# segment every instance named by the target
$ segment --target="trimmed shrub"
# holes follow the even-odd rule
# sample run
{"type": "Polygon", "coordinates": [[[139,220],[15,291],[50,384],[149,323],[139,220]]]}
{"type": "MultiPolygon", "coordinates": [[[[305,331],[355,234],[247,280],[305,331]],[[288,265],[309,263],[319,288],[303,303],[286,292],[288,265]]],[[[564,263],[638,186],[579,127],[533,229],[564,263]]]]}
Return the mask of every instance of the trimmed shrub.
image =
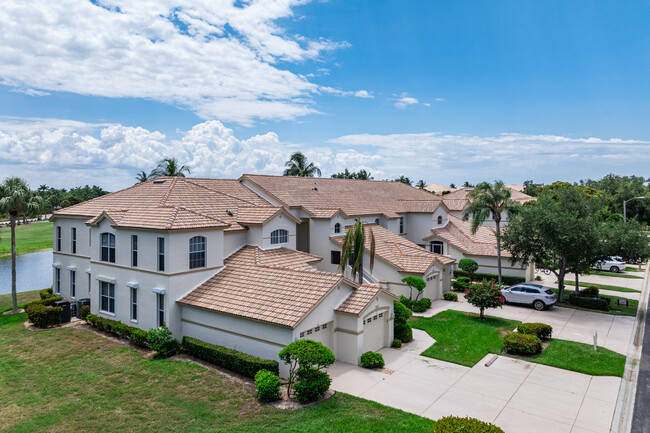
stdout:
{"type": "Polygon", "coordinates": [[[186,349],[188,353],[203,360],[250,378],[254,378],[258,371],[263,370],[267,370],[279,376],[279,363],[274,360],[268,360],[260,358],[232,349],[221,346],[210,344],[197,339],[185,336],[182,340],[182,346],[186,349]]]}
{"type": "Polygon", "coordinates": [[[464,418],[452,416],[449,416],[438,419],[435,423],[431,433],[505,433],[502,429],[492,424],[473,418],[466,417],[464,418]]]}
{"type": "Polygon", "coordinates": [[[542,342],[537,336],[520,333],[510,333],[503,338],[503,348],[509,353],[523,355],[533,355],[541,353],[542,349],[542,342]]]}
{"type": "Polygon", "coordinates": [[[400,348],[402,344],[402,341],[400,339],[396,338],[392,341],[391,346],[391,347],[396,348],[400,348]]]}
{"type": "Polygon", "coordinates": [[[308,403],[320,399],[329,388],[331,383],[331,379],[327,373],[312,367],[298,369],[297,377],[299,381],[294,384],[294,390],[297,401],[302,404],[308,403]]]}
{"type": "Polygon", "coordinates": [[[417,312],[419,313],[424,312],[431,307],[431,300],[428,298],[424,298],[422,299],[417,301],[413,301],[412,306],[412,310],[413,312],[417,312]]]}
{"type": "Polygon", "coordinates": [[[384,367],[385,363],[383,357],[380,353],[377,353],[369,351],[361,355],[360,364],[362,367],[371,369],[374,368],[380,368],[384,367]]]}
{"type": "Polygon", "coordinates": [[[46,328],[58,325],[61,323],[61,317],[62,307],[48,307],[36,302],[28,304],[25,308],[25,311],[29,321],[37,327],[42,328],[46,328]]]}
{"type": "Polygon", "coordinates": [[[599,295],[599,291],[598,287],[594,286],[590,286],[588,287],[583,289],[579,289],[578,296],[586,297],[590,297],[597,298],[599,295]]]}
{"type": "MultiPolygon", "coordinates": [[[[180,346],[177,340],[173,338],[172,331],[164,325],[157,328],[151,328],[148,332],[147,341],[151,349],[155,351],[154,358],[161,359],[171,356],[179,350],[180,346]]],[[[114,332],[124,336],[124,325],[118,322],[119,325],[113,328],[114,332]]]]}
{"type": "Polygon", "coordinates": [[[592,298],[588,297],[578,296],[574,293],[569,295],[569,302],[570,304],[590,309],[593,309],[607,311],[609,310],[609,304],[610,300],[607,298],[592,298]]]}
{"type": "Polygon", "coordinates": [[[90,313],[90,306],[88,305],[84,305],[81,307],[80,314],[82,320],[87,320],[87,317],[90,313]]]}
{"type": "Polygon", "coordinates": [[[542,340],[546,340],[551,338],[552,334],[552,327],[549,325],[541,323],[521,323],[517,328],[517,332],[524,334],[532,335],[536,336],[542,340]]]}
{"type": "Polygon", "coordinates": [[[54,296],[52,287],[45,289],[39,291],[39,295],[41,300],[43,300],[54,296]]]}
{"type": "Polygon", "coordinates": [[[394,302],[394,312],[395,318],[394,316],[395,323],[405,323],[411,316],[412,318],[412,313],[410,309],[409,309],[404,305],[400,302],[394,302]]]}
{"type": "Polygon", "coordinates": [[[443,294],[443,299],[449,301],[458,301],[458,296],[456,293],[448,292],[443,294]]]}
{"type": "MultiPolygon", "coordinates": [[[[120,322],[104,318],[91,314],[87,314],[85,320],[90,324],[99,330],[109,332],[114,334],[117,336],[125,338],[137,345],[145,348],[149,348],[147,341],[148,333],[138,328],[127,326],[120,322]]],[[[82,316],[84,309],[85,305],[82,309],[82,316]]]]}
{"type": "Polygon", "coordinates": [[[63,297],[59,296],[52,296],[50,297],[34,301],[30,304],[39,304],[45,306],[50,306],[54,304],[55,302],[63,300],[63,297]]]}
{"type": "Polygon", "coordinates": [[[401,342],[406,343],[411,342],[413,338],[412,333],[412,329],[409,323],[396,324],[394,326],[394,334],[395,338],[400,340],[401,342]]]}
{"type": "Polygon", "coordinates": [[[422,278],[413,276],[406,276],[401,281],[405,283],[409,287],[410,291],[410,295],[409,299],[412,299],[413,294],[412,290],[416,288],[416,296],[415,300],[417,301],[420,296],[422,295],[423,291],[426,286],[426,282],[422,278]]]}
{"type": "Polygon", "coordinates": [[[127,337],[130,341],[139,346],[144,347],[148,347],[148,333],[145,331],[138,328],[129,327],[129,332],[127,337]]]}
{"type": "Polygon", "coordinates": [[[267,370],[263,369],[257,372],[254,379],[257,391],[257,396],[260,401],[266,402],[270,402],[278,400],[281,398],[280,387],[281,385],[279,377],[275,374],[267,370]]]}
{"type": "Polygon", "coordinates": [[[474,260],[470,258],[462,258],[458,263],[458,267],[463,271],[467,273],[471,274],[475,273],[478,269],[479,267],[478,263],[474,260]]]}
{"type": "MultiPolygon", "coordinates": [[[[452,272],[457,281],[459,277],[470,277],[472,281],[490,280],[495,282],[498,281],[498,274],[479,273],[469,274],[461,270],[456,270],[452,272]]],[[[513,285],[526,282],[526,278],[522,277],[502,275],[502,283],[505,285],[513,285]]]]}

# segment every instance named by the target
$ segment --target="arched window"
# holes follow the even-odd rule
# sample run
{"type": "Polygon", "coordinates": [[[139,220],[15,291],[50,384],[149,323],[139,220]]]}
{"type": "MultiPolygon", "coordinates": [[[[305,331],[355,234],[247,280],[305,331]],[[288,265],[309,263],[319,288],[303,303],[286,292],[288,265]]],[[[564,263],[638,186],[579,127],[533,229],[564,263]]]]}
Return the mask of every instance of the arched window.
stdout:
{"type": "Polygon", "coordinates": [[[379,218],[375,218],[375,223],[376,225],[380,225],[380,221],[379,218]]]}
{"type": "Polygon", "coordinates": [[[283,229],[279,229],[274,231],[271,233],[271,244],[278,244],[287,243],[288,241],[288,231],[283,229]]]}
{"type": "Polygon", "coordinates": [[[437,221],[438,225],[442,225],[443,220],[442,216],[438,216],[437,219],[437,221]]]}
{"type": "Polygon", "coordinates": [[[431,252],[433,252],[439,254],[444,254],[443,242],[437,241],[432,241],[430,242],[430,246],[431,252]]]}
{"type": "Polygon", "coordinates": [[[335,223],[334,228],[334,233],[338,234],[338,232],[339,234],[341,230],[341,226],[339,222],[335,223]]]}
{"type": "Polygon", "coordinates": [[[195,236],[189,240],[189,268],[192,269],[204,267],[206,266],[206,238],[202,236],[195,236]]]}
{"type": "Polygon", "coordinates": [[[115,263],[115,236],[110,233],[101,233],[101,261],[115,263]]]}

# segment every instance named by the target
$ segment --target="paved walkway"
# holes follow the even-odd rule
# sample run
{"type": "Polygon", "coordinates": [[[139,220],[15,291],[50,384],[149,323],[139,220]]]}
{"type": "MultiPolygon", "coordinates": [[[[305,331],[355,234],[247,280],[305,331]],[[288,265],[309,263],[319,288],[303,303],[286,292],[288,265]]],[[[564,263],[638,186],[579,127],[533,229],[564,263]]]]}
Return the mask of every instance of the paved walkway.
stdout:
{"type": "MultiPolygon", "coordinates": [[[[643,278],[625,278],[595,275],[582,275],[578,278],[580,283],[590,283],[606,285],[617,286],[641,291],[643,286],[643,278]]],[[[613,296],[623,297],[638,300],[641,293],[611,291],[602,289],[602,293],[613,296]]],[[[542,276],[542,284],[550,287],[557,288],[555,282],[557,279],[554,274],[547,275],[540,273],[536,275],[542,276]]],[[[644,277],[644,272],[627,272],[624,274],[644,277]]],[[[575,274],[568,274],[565,279],[571,281],[575,281],[575,274]]],[[[574,291],[575,286],[566,285],[565,287],[568,292],[574,291]]]]}
{"type": "Polygon", "coordinates": [[[402,349],[381,349],[387,366],[383,373],[337,362],[329,369],[334,389],[433,419],[449,415],[468,416],[495,423],[507,433],[535,432],[580,433],[609,433],[621,379],[614,377],[595,377],[500,356],[489,368],[484,363],[495,355],[489,355],[472,368],[423,357],[416,355],[435,341],[423,331],[414,330],[415,342],[402,349]]]}

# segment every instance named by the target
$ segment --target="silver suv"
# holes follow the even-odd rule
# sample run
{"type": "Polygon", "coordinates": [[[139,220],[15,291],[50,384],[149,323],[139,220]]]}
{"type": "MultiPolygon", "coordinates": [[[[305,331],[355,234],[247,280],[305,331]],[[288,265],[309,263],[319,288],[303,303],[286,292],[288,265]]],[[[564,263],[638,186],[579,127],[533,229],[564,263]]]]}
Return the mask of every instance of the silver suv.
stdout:
{"type": "Polygon", "coordinates": [[[548,288],[537,284],[521,283],[502,289],[501,291],[506,303],[514,303],[532,305],[536,310],[540,311],[546,308],[553,306],[557,301],[555,293],[548,288]]]}

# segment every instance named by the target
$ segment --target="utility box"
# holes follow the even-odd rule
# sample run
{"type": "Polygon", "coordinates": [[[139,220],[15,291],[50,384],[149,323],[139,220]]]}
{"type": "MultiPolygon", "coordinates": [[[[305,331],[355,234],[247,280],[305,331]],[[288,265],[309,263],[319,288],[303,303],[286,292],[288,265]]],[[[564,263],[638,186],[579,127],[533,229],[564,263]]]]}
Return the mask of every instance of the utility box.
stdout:
{"type": "Polygon", "coordinates": [[[71,302],[62,300],[63,301],[58,301],[53,304],[53,306],[62,308],[61,315],[61,323],[66,323],[70,322],[71,318],[71,314],[70,303],[71,302]]]}
{"type": "Polygon", "coordinates": [[[85,305],[90,306],[90,298],[84,298],[77,300],[76,305],[77,303],[76,313],[76,317],[80,319],[81,319],[81,307],[85,305]]]}

